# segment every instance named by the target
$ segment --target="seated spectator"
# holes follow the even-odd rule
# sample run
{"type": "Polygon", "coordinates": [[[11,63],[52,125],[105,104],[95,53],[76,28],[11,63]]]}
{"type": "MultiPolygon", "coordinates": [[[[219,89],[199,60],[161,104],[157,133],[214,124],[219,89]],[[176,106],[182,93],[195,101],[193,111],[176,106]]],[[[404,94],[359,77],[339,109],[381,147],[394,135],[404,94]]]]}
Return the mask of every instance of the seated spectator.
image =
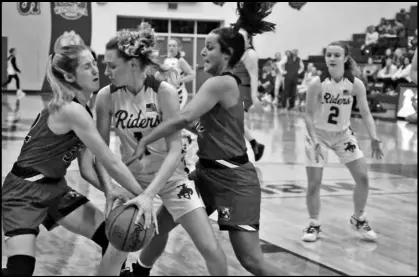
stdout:
{"type": "Polygon", "coordinates": [[[384,28],[386,21],[386,19],[385,18],[381,18],[380,23],[376,28],[376,30],[379,34],[380,36],[384,34],[385,34],[385,30],[384,28]]]}
{"type": "Polygon", "coordinates": [[[397,85],[400,84],[405,83],[409,83],[412,81],[410,77],[411,67],[411,60],[408,56],[404,57],[404,64],[398,68],[398,69],[395,74],[391,77],[394,82],[395,87],[397,88],[397,85]]]}
{"type": "Polygon", "coordinates": [[[267,61],[264,65],[262,70],[262,74],[260,75],[259,86],[258,91],[263,95],[264,95],[262,99],[266,102],[267,102],[271,103],[273,99],[274,95],[275,78],[272,74],[272,69],[271,65],[269,61],[267,61]]]}
{"type": "Polygon", "coordinates": [[[362,72],[364,77],[367,81],[367,83],[374,83],[376,78],[376,74],[378,70],[377,66],[375,65],[372,57],[369,57],[367,63],[367,65],[365,65],[362,72]]]}
{"type": "Polygon", "coordinates": [[[378,72],[377,77],[377,81],[382,82],[384,85],[384,90],[388,91],[390,90],[394,90],[395,89],[394,82],[391,77],[396,73],[398,69],[397,68],[393,63],[391,58],[387,58],[385,67],[384,67],[378,72]]]}
{"type": "Polygon", "coordinates": [[[403,65],[403,58],[404,60],[403,54],[403,50],[401,48],[397,48],[394,52],[393,59],[392,59],[394,66],[395,64],[397,68],[398,68],[403,65]]]}
{"type": "Polygon", "coordinates": [[[394,55],[391,48],[387,48],[385,51],[385,53],[381,60],[381,66],[383,69],[386,65],[386,61],[388,58],[393,59],[393,55],[394,55]]]}
{"type": "Polygon", "coordinates": [[[365,45],[364,43],[361,47],[361,51],[363,55],[374,55],[376,51],[378,45],[379,35],[374,26],[373,27],[372,25],[367,28],[365,39],[365,45]]]}
{"type": "Polygon", "coordinates": [[[385,20],[383,27],[383,33],[379,35],[382,37],[395,37],[396,35],[393,29],[393,27],[390,21],[391,20],[385,20]]]}

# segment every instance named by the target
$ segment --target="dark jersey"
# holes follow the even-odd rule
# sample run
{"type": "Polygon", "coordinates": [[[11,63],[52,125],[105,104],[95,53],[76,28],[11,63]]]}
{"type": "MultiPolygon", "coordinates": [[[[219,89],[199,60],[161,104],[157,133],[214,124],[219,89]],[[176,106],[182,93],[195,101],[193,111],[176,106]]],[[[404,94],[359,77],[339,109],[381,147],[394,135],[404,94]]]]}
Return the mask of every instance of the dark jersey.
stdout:
{"type": "MultiPolygon", "coordinates": [[[[85,148],[83,143],[73,131],[60,135],[54,134],[50,129],[47,122],[49,115],[47,107],[38,114],[38,115],[24,140],[16,165],[26,169],[31,173],[33,170],[32,176],[24,176],[28,178],[36,175],[40,173],[51,178],[60,178],[65,176],[67,169],[73,160],[78,157],[79,151],[85,148]]],[[[86,106],[87,110],[92,117],[90,109],[86,106]]],[[[75,98],[73,101],[78,102],[75,98]]]]}
{"type": "MultiPolygon", "coordinates": [[[[199,150],[197,154],[200,158],[213,160],[220,159],[227,159],[238,156],[244,155],[246,152],[246,146],[244,138],[244,109],[243,104],[240,100],[236,105],[227,109],[223,108],[219,103],[215,106],[207,113],[201,116],[199,123],[197,124],[198,142],[199,150]]],[[[239,85],[240,81],[238,77],[229,73],[225,73],[222,75],[229,75],[235,78],[239,85]]]]}

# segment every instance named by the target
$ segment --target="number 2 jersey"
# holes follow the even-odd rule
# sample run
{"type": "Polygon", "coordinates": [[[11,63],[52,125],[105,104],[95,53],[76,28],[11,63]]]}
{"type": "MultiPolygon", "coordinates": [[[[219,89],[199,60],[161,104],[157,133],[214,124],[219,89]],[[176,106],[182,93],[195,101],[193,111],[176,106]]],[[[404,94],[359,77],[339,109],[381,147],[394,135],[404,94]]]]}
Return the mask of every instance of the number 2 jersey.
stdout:
{"type": "MultiPolygon", "coordinates": [[[[154,76],[148,75],[140,92],[136,96],[125,87],[118,88],[112,85],[104,88],[110,90],[112,102],[111,110],[112,114],[112,124],[121,142],[120,149],[122,160],[125,162],[132,156],[139,140],[150,133],[156,127],[162,122],[162,112],[158,100],[158,91],[161,81],[157,80],[154,76]]],[[[151,182],[157,172],[160,168],[168,153],[165,137],[147,145],[147,150],[143,158],[132,163],[129,168],[137,180],[145,182],[151,182]]],[[[175,171],[173,176],[185,178],[186,174],[184,166],[180,162],[175,171]]]]}
{"type": "MultiPolygon", "coordinates": [[[[29,178],[41,174],[47,177],[54,178],[61,178],[65,176],[67,169],[73,160],[78,157],[80,151],[86,147],[83,143],[73,131],[60,135],[54,134],[48,126],[49,110],[46,108],[39,113],[32,126],[25,138],[21,151],[15,164],[20,167],[25,169],[24,178],[29,178]]],[[[92,117],[90,109],[86,106],[87,110],[92,117]]],[[[72,100],[79,103],[76,99],[72,100]]]]}
{"type": "Polygon", "coordinates": [[[331,77],[329,73],[325,72],[320,78],[321,86],[321,98],[318,104],[319,106],[314,116],[314,124],[315,128],[330,131],[337,132],[345,130],[349,128],[353,102],[353,88],[355,77],[346,71],[343,78],[340,82],[335,82],[331,77]]]}

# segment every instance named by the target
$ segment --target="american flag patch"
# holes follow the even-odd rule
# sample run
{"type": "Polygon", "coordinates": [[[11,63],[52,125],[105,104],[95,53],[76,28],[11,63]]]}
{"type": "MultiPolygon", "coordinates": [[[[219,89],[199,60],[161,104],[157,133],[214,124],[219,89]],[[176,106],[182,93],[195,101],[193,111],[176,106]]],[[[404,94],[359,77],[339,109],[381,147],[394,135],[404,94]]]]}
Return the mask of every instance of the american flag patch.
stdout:
{"type": "Polygon", "coordinates": [[[343,90],[343,95],[349,95],[349,90],[343,90]]]}
{"type": "Polygon", "coordinates": [[[146,112],[157,112],[157,109],[155,104],[153,103],[149,103],[147,104],[146,105],[146,112]]]}

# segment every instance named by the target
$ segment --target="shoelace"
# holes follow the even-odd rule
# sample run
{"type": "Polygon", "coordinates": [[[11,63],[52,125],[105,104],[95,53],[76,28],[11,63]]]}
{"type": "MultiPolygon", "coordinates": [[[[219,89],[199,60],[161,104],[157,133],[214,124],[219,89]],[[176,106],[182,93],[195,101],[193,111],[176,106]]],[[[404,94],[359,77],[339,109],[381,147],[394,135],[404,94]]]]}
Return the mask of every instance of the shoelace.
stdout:
{"type": "Polygon", "coordinates": [[[310,225],[309,227],[303,230],[303,232],[305,232],[310,233],[310,234],[315,232],[316,230],[319,234],[321,231],[320,226],[312,226],[310,225]]]}
{"type": "Polygon", "coordinates": [[[367,220],[361,221],[357,219],[354,216],[353,219],[355,219],[356,223],[356,226],[358,229],[361,228],[368,232],[369,231],[373,230],[372,229],[369,225],[367,220]]]}

